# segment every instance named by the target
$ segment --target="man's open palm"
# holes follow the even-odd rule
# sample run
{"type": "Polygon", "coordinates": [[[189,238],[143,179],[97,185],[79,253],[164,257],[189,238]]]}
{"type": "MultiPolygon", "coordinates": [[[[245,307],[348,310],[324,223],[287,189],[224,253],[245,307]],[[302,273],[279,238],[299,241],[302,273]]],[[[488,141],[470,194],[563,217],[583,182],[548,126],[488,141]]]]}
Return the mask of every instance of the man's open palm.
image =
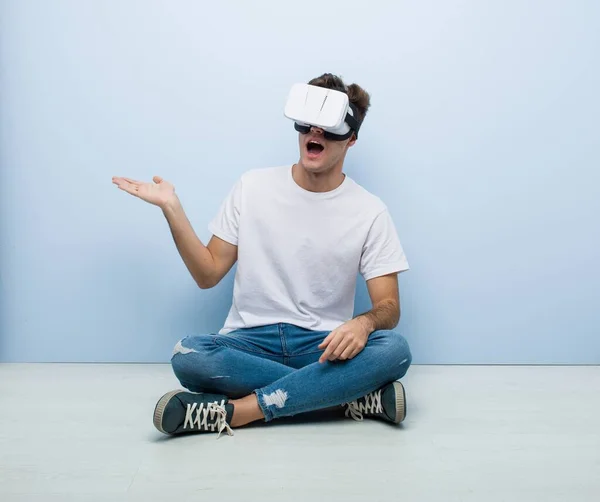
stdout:
{"type": "Polygon", "coordinates": [[[175,191],[174,186],[170,183],[157,176],[153,176],[153,182],[143,182],[121,177],[113,177],[112,181],[121,189],[147,202],[162,208],[170,200],[174,197],[175,191]]]}

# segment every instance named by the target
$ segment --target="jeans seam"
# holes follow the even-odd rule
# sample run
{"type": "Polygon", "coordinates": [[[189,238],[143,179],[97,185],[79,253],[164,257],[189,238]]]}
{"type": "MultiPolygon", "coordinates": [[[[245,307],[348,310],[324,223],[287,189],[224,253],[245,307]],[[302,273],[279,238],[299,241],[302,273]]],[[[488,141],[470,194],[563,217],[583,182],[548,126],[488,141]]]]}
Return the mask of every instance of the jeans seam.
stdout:
{"type": "Polygon", "coordinates": [[[213,344],[222,347],[232,348],[237,350],[244,351],[267,356],[274,355],[267,352],[259,350],[248,348],[244,346],[239,345],[234,342],[233,343],[229,341],[226,343],[218,343],[216,336],[213,339],[213,344]]]}
{"type": "Polygon", "coordinates": [[[301,356],[310,355],[323,352],[322,350],[314,350],[312,351],[302,352],[288,353],[289,357],[296,357],[301,356]]]}
{"type": "Polygon", "coordinates": [[[286,366],[289,362],[289,354],[287,350],[287,344],[285,338],[285,328],[286,327],[281,324],[278,325],[282,349],[283,362],[286,366]]]}

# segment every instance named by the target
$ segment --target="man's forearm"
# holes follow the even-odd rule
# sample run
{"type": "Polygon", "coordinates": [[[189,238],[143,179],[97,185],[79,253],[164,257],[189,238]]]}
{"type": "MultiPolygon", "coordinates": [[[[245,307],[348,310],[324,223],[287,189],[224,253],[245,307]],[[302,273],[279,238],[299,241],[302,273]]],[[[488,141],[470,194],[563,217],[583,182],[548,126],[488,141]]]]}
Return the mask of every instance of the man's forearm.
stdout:
{"type": "Polygon", "coordinates": [[[185,264],[193,278],[200,288],[209,288],[213,286],[213,280],[215,273],[215,265],[214,260],[208,248],[200,241],[192,227],[178,198],[176,197],[162,208],[163,212],[168,223],[176,246],[185,264]]]}
{"type": "Polygon", "coordinates": [[[373,306],[371,310],[356,317],[365,325],[365,326],[369,333],[378,330],[392,329],[396,327],[400,318],[400,308],[398,302],[394,300],[384,300],[373,306]]]}

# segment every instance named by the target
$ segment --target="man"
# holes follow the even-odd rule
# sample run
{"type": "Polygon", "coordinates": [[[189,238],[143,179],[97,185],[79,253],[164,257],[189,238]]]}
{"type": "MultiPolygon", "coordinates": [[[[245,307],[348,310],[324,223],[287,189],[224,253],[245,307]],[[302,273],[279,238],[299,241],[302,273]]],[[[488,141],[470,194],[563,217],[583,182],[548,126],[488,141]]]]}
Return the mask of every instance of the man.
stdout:
{"type": "Polygon", "coordinates": [[[247,171],[236,183],[209,226],[213,235],[206,246],[198,239],[171,184],[157,176],[150,184],[123,178],[112,178],[117,187],[161,208],[167,220],[180,255],[200,288],[212,288],[225,276],[237,260],[232,307],[220,333],[190,336],[176,343],[171,362],[175,374],[185,389],[168,392],[157,402],[153,421],[158,430],[167,434],[194,432],[225,432],[258,420],[265,420],[343,405],[348,416],[361,421],[366,415],[399,424],[406,414],[404,387],[397,380],[406,374],[412,359],[406,339],[393,330],[401,318],[397,274],[409,268],[386,204],[343,174],[344,157],[357,140],[358,131],[370,106],[370,96],[355,83],[347,87],[337,75],[325,74],[308,82],[311,90],[328,89],[344,93],[349,106],[342,134],[298,122],[300,157],[296,165],[247,171]],[[357,273],[365,278],[373,309],[352,319],[357,273]]]}

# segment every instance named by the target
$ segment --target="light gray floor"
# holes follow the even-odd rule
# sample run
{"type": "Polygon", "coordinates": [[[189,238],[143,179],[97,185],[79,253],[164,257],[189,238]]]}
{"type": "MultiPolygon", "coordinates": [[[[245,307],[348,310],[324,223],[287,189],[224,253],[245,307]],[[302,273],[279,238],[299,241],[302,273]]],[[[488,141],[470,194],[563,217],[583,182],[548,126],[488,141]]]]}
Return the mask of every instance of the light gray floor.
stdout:
{"type": "Polygon", "coordinates": [[[600,501],[600,367],[487,367],[413,366],[405,379],[410,414],[400,428],[376,421],[361,422],[325,417],[303,423],[296,418],[274,424],[236,430],[235,436],[200,435],[191,437],[167,438],[154,430],[151,418],[156,399],[177,385],[167,365],[0,365],[0,502],[25,501],[213,500],[218,501],[411,501],[600,501]]]}

